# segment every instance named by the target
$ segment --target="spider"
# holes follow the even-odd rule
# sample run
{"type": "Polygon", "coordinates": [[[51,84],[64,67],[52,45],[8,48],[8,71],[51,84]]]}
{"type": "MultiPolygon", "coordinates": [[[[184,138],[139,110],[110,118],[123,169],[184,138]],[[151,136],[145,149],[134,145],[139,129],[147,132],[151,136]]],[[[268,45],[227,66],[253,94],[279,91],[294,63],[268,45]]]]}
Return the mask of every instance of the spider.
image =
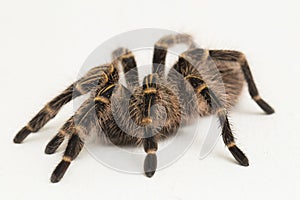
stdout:
{"type": "Polygon", "coordinates": [[[67,137],[68,143],[61,161],[51,175],[51,183],[59,182],[74,159],[78,156],[84,145],[85,140],[90,134],[93,127],[98,123],[106,139],[116,145],[142,145],[146,154],[144,162],[144,172],[147,177],[153,177],[157,167],[157,158],[156,154],[159,141],[177,132],[178,128],[196,116],[204,116],[212,114],[217,116],[222,129],[221,134],[224,142],[233,156],[240,165],[249,166],[248,158],[236,145],[227,115],[227,111],[237,102],[242,90],[244,82],[247,83],[250,95],[266,114],[271,114],[275,111],[260,97],[244,54],[240,52],[231,50],[209,50],[196,47],[192,37],[187,34],[166,35],[155,43],[153,58],[152,73],[144,77],[141,86],[139,83],[137,65],[133,53],[125,48],[119,48],[112,52],[113,59],[111,63],[95,67],[90,70],[81,78],[73,83],[59,95],[46,104],[31,121],[17,133],[14,139],[14,143],[20,143],[31,133],[37,132],[51,119],[55,117],[63,105],[75,98],[85,94],[90,93],[89,97],[66,122],[45,148],[45,154],[53,154],[67,137]],[[165,72],[165,65],[168,49],[179,44],[185,44],[188,48],[179,57],[168,73],[165,72]],[[122,69],[124,73],[127,87],[119,83],[119,77],[122,69]],[[217,72],[212,69],[216,65],[217,72]],[[129,123],[130,119],[135,123],[129,123]],[[113,111],[117,109],[117,114],[113,111]]]}

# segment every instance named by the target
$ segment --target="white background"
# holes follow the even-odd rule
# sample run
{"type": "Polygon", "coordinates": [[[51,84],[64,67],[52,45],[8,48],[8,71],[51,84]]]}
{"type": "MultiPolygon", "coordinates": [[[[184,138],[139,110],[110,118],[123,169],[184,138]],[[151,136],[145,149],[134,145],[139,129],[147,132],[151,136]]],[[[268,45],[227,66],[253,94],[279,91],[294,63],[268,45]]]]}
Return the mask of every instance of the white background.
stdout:
{"type": "Polygon", "coordinates": [[[0,169],[0,199],[118,199],[283,199],[299,199],[300,161],[299,144],[300,140],[299,127],[299,77],[300,17],[298,0],[270,1],[187,1],[165,0],[139,1],[56,1],[18,0],[0,1],[0,60],[1,122],[0,145],[1,150],[0,169]],[[275,108],[276,114],[269,116],[265,115],[251,99],[245,90],[238,104],[231,112],[231,119],[235,134],[241,147],[247,154],[250,160],[250,166],[246,168],[237,165],[221,140],[211,154],[205,160],[198,160],[201,141],[197,140],[183,157],[171,166],[156,173],[153,178],[149,179],[142,175],[134,175],[117,172],[98,163],[84,149],[59,184],[51,184],[49,178],[52,171],[60,159],[63,149],[59,148],[59,153],[50,156],[43,153],[45,145],[72,112],[72,105],[67,105],[56,118],[37,134],[30,137],[21,145],[13,144],[12,139],[19,129],[49,100],[74,81],[82,64],[91,52],[100,44],[115,35],[138,28],[161,28],[190,33],[196,38],[197,43],[207,48],[236,49],[244,52],[247,56],[257,84],[263,97],[275,108]]]}

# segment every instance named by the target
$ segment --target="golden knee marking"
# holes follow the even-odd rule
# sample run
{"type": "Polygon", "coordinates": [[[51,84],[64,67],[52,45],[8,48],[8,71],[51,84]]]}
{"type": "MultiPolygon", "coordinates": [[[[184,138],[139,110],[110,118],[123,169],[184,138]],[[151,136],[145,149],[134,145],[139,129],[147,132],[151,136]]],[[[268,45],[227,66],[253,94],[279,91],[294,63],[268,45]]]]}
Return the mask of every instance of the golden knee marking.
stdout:
{"type": "Polygon", "coordinates": [[[59,135],[66,136],[67,134],[68,133],[64,130],[60,130],[59,133],[59,135]]]}
{"type": "Polygon", "coordinates": [[[33,132],[35,130],[28,124],[27,123],[26,127],[29,131],[33,132]]]}
{"type": "Polygon", "coordinates": [[[233,142],[230,143],[226,145],[228,146],[226,147],[230,148],[235,146],[237,145],[233,142]]]}
{"type": "Polygon", "coordinates": [[[70,163],[72,160],[70,156],[63,156],[63,161],[68,162],[70,163]]]}
{"type": "Polygon", "coordinates": [[[146,88],[144,91],[145,94],[155,94],[157,92],[156,88],[151,88],[153,87],[149,88],[146,88]]]}
{"type": "Polygon", "coordinates": [[[96,102],[100,101],[101,102],[107,104],[109,103],[109,99],[105,97],[101,96],[97,96],[99,97],[95,97],[94,100],[96,102]]]}
{"type": "Polygon", "coordinates": [[[254,96],[251,98],[255,101],[261,100],[261,97],[258,95],[254,96]]]}
{"type": "Polygon", "coordinates": [[[196,92],[197,94],[201,92],[202,91],[207,88],[207,85],[205,83],[201,85],[196,88],[196,92]]]}
{"type": "Polygon", "coordinates": [[[81,86],[81,84],[77,84],[76,83],[75,88],[80,94],[84,94],[85,92],[85,91],[81,86]]]}
{"type": "Polygon", "coordinates": [[[152,119],[150,117],[146,117],[142,119],[142,123],[143,125],[147,125],[151,123],[152,123],[152,119]]]}
{"type": "Polygon", "coordinates": [[[215,112],[219,115],[220,114],[225,115],[226,113],[226,109],[224,108],[220,108],[215,112]]]}
{"type": "Polygon", "coordinates": [[[48,103],[44,108],[44,110],[50,113],[54,112],[54,111],[50,106],[48,103]]]}
{"type": "Polygon", "coordinates": [[[157,149],[156,151],[156,149],[148,149],[147,152],[147,154],[156,154],[157,149]]]}
{"type": "Polygon", "coordinates": [[[102,71],[101,75],[99,75],[103,77],[103,79],[102,79],[104,84],[108,82],[108,75],[104,72],[102,71]]]}

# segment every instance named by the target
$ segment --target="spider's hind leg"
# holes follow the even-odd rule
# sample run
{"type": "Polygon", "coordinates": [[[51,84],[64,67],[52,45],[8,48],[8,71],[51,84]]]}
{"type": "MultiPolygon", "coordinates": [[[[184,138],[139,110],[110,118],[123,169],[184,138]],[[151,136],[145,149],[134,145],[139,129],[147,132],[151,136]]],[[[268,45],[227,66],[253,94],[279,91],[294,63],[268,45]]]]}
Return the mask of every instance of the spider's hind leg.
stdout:
{"type": "Polygon", "coordinates": [[[273,108],[266,102],[260,97],[258,90],[255,83],[249,66],[245,56],[243,53],[237,51],[225,50],[210,50],[209,52],[210,56],[214,59],[226,61],[237,62],[241,65],[241,68],[247,83],[249,92],[252,98],[261,108],[263,110],[268,114],[271,114],[275,112],[273,108]]]}
{"type": "Polygon", "coordinates": [[[234,157],[239,163],[240,165],[245,166],[249,166],[249,161],[245,154],[236,146],[234,137],[230,127],[230,124],[227,115],[226,109],[223,104],[208,85],[206,83],[203,79],[201,75],[195,68],[186,58],[190,58],[186,55],[198,55],[205,58],[206,52],[202,49],[194,49],[186,52],[181,55],[178,60],[172,68],[182,75],[187,82],[192,86],[197,97],[202,97],[207,103],[211,110],[210,113],[216,113],[219,119],[220,124],[222,129],[222,134],[223,140],[225,144],[228,148],[231,153],[234,157]]]}

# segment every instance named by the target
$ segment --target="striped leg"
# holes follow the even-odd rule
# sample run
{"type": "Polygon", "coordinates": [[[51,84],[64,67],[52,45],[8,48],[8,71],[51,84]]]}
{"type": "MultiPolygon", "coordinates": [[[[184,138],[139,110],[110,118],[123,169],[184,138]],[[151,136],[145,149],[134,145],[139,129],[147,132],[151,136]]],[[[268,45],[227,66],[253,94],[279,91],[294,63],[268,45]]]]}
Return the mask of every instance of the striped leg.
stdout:
{"type": "Polygon", "coordinates": [[[99,85],[92,92],[89,99],[85,101],[75,114],[70,120],[68,120],[61,130],[50,142],[46,148],[46,152],[49,148],[50,153],[54,151],[61,143],[60,135],[64,135],[68,134],[72,136],[71,137],[68,142],[68,145],[66,149],[62,160],[55,169],[51,177],[51,182],[58,182],[62,178],[70,164],[77,156],[82,149],[84,143],[84,139],[88,136],[89,132],[96,124],[96,119],[100,120],[102,118],[98,115],[106,115],[110,112],[110,107],[104,105],[110,103],[110,98],[117,84],[115,84],[118,80],[118,72],[113,65],[109,68],[110,74],[107,78],[105,86],[99,85]],[[63,134],[64,131],[67,134],[63,134]],[[50,145],[55,144],[52,146],[50,145]]]}
{"type": "MultiPolygon", "coordinates": [[[[205,82],[197,71],[183,56],[179,58],[178,62],[173,66],[173,70],[174,69],[183,76],[185,80],[189,82],[194,89],[195,94],[198,96],[202,96],[210,107],[212,113],[217,113],[222,129],[222,134],[223,140],[229,150],[237,161],[243,166],[248,166],[249,164],[248,160],[244,153],[236,146],[235,142],[234,137],[231,130],[227,115],[227,111],[211,89],[207,86],[205,82]]],[[[198,49],[200,56],[203,52],[203,49],[198,49]]],[[[194,53],[198,50],[196,49],[192,51],[194,53]]]]}
{"type": "Polygon", "coordinates": [[[72,160],[74,160],[78,155],[82,149],[84,143],[77,134],[73,134],[70,139],[68,143],[68,145],[66,149],[63,157],[61,161],[57,166],[53,172],[51,176],[51,182],[54,183],[59,182],[64,175],[66,171],[70,165],[72,160]]]}
{"type": "MultiPolygon", "coordinates": [[[[72,118],[68,120],[61,130],[67,131],[65,133],[71,135],[67,146],[62,159],[53,172],[51,178],[51,182],[55,183],[61,180],[72,161],[76,158],[82,149],[84,144],[84,140],[89,133],[89,131],[95,123],[95,116],[93,115],[95,110],[95,105],[93,101],[90,97],[89,99],[85,101],[72,118]]],[[[47,145],[47,149],[51,151],[59,146],[57,141],[62,141],[57,139],[56,142],[52,142],[56,140],[54,139],[47,145]],[[55,145],[50,147],[51,142],[55,145]]],[[[61,132],[56,136],[60,138],[59,134],[63,132],[61,132]]]]}
{"type": "Polygon", "coordinates": [[[112,56],[114,61],[120,61],[122,65],[127,85],[127,86],[129,89],[133,89],[135,87],[139,86],[139,80],[138,71],[136,63],[134,56],[131,51],[125,48],[119,48],[114,51],[113,50],[112,56]]]}
{"type": "Polygon", "coordinates": [[[144,162],[144,171],[146,176],[150,178],[151,177],[153,176],[157,168],[157,159],[156,152],[158,147],[156,139],[153,135],[152,137],[153,132],[151,128],[147,127],[144,128],[144,134],[145,132],[143,143],[144,149],[147,154],[145,159],[144,162]]]}
{"type": "Polygon", "coordinates": [[[158,147],[157,142],[155,135],[155,130],[153,126],[152,128],[152,118],[154,114],[152,110],[151,109],[152,106],[156,104],[155,100],[157,87],[156,82],[157,82],[156,78],[157,78],[155,75],[151,74],[147,76],[146,76],[143,81],[144,99],[144,109],[142,119],[142,123],[144,127],[144,136],[143,143],[144,149],[147,154],[147,155],[144,161],[144,169],[145,175],[149,178],[153,176],[156,170],[157,166],[157,159],[156,152],[158,147]]]}
{"type": "Polygon", "coordinates": [[[249,92],[252,98],[267,114],[271,114],[275,112],[273,108],[260,97],[258,90],[255,83],[251,72],[247,61],[244,54],[240,53],[242,52],[227,50],[210,50],[209,52],[210,56],[214,59],[226,61],[238,62],[241,66],[244,76],[248,85],[249,92]]]}
{"type": "MultiPolygon", "coordinates": [[[[76,120],[74,123],[74,119],[72,116],[63,126],[59,131],[52,139],[47,145],[45,151],[46,154],[50,154],[54,153],[57,149],[62,143],[67,135],[70,135],[70,129],[72,129],[76,123],[76,120]]],[[[110,65],[107,69],[106,71],[102,71],[97,74],[101,73],[105,74],[105,80],[99,83],[101,84],[97,86],[94,86],[92,87],[95,88],[97,87],[97,90],[100,90],[104,88],[108,85],[110,85],[115,82],[117,82],[119,78],[117,69],[115,71],[114,65],[110,65]]],[[[89,77],[90,77],[94,76],[92,72],[91,74],[89,77]]],[[[92,78],[89,79],[92,80],[92,78]]],[[[94,95],[94,93],[91,94],[94,95]]]]}
{"type": "Polygon", "coordinates": [[[158,73],[159,77],[164,77],[165,69],[165,65],[167,50],[175,45],[180,44],[185,44],[190,48],[196,47],[195,46],[195,42],[194,44],[193,39],[190,35],[186,34],[178,34],[176,35],[168,35],[163,37],[156,42],[154,48],[152,73],[158,73]]]}
{"type": "Polygon", "coordinates": [[[15,137],[14,140],[15,143],[21,143],[30,133],[35,132],[39,130],[50,120],[56,116],[60,109],[72,99],[89,92],[97,85],[104,85],[107,81],[107,74],[102,70],[106,70],[110,67],[106,66],[99,66],[101,67],[96,67],[92,69],[82,78],[71,85],[59,95],[52,100],[41,110],[38,113],[26,126],[21,129],[15,137]]]}
{"type": "Polygon", "coordinates": [[[73,115],[63,126],[59,131],[51,140],[47,145],[45,149],[45,153],[48,154],[53,154],[57,149],[63,142],[66,136],[71,134],[71,129],[75,126],[74,124],[74,120],[73,115]]]}

